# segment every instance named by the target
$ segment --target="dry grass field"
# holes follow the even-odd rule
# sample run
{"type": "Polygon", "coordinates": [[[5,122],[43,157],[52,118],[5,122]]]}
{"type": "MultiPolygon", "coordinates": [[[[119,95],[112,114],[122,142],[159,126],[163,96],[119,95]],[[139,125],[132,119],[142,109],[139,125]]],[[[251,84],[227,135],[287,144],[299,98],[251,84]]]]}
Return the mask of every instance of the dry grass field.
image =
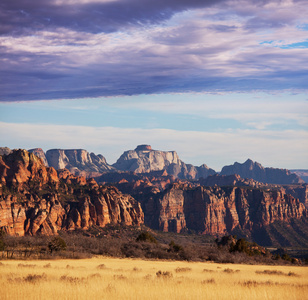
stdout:
{"type": "Polygon", "coordinates": [[[98,258],[75,260],[50,260],[46,261],[40,260],[25,261],[17,260],[5,260],[0,263],[0,299],[71,299],[178,299],[251,299],[276,299],[283,300],[298,299],[303,300],[308,298],[308,267],[282,266],[244,265],[170,261],[150,261],[135,259],[121,259],[102,257],[98,258]]]}

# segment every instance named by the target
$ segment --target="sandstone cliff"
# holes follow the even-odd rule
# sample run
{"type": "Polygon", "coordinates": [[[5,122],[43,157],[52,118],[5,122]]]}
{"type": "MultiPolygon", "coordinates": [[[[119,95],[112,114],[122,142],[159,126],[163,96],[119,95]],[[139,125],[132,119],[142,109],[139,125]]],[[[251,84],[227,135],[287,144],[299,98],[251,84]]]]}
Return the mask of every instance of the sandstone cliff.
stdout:
{"type": "Polygon", "coordinates": [[[0,155],[7,155],[11,153],[12,151],[10,148],[6,147],[0,147],[0,155]]]}
{"type": "Polygon", "coordinates": [[[48,167],[49,166],[46,156],[44,152],[41,148],[36,148],[28,150],[29,153],[32,153],[42,159],[43,162],[46,167],[48,167]]]}
{"type": "Polygon", "coordinates": [[[303,217],[307,218],[307,211],[303,203],[289,194],[285,193],[284,189],[278,190],[268,190],[245,187],[204,187],[200,186],[194,187],[190,185],[175,183],[162,192],[151,193],[144,195],[138,195],[145,215],[145,224],[151,227],[165,231],[182,232],[188,230],[192,230],[206,234],[219,235],[229,234],[236,230],[251,232],[276,221],[281,221],[287,223],[294,219],[299,219],[303,217]]]}
{"type": "Polygon", "coordinates": [[[249,159],[242,164],[235,162],[233,165],[225,166],[220,173],[220,175],[228,175],[237,174],[244,178],[250,178],[260,182],[274,184],[285,184],[304,183],[304,181],[298,176],[285,169],[271,168],[265,168],[260,164],[249,159]]]}
{"type": "Polygon", "coordinates": [[[88,229],[92,225],[103,227],[107,224],[139,225],[143,223],[144,217],[140,204],[129,195],[124,195],[115,188],[99,186],[94,180],[72,175],[68,170],[62,170],[57,173],[54,168],[46,167],[41,159],[25,150],[14,150],[11,154],[0,156],[0,229],[10,234],[22,236],[26,234],[34,235],[39,234],[56,234],[58,230],[88,229]]]}
{"type": "Polygon", "coordinates": [[[183,163],[175,151],[164,151],[154,150],[148,145],[139,145],[135,150],[125,151],[113,166],[115,168],[119,170],[125,171],[129,171],[137,173],[148,173],[154,171],[166,170],[168,174],[178,178],[193,179],[197,179],[201,177],[205,177],[217,173],[212,169],[208,168],[205,164],[199,167],[196,167],[192,165],[183,163]]]}
{"type": "Polygon", "coordinates": [[[106,159],[101,155],[96,155],[85,150],[81,149],[64,150],[62,149],[53,149],[46,152],[46,158],[48,162],[49,166],[53,167],[57,170],[66,168],[71,172],[76,175],[80,175],[88,177],[98,176],[103,172],[109,171],[113,169],[106,161],[106,159]]]}

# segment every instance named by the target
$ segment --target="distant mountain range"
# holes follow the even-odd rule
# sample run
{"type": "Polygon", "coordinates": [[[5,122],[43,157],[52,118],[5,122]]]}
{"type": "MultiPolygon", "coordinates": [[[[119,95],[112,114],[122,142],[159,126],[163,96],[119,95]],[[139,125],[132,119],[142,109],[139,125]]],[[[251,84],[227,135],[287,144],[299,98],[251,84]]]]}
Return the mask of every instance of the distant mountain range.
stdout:
{"type": "MultiPolygon", "coordinates": [[[[308,184],[301,183],[285,184],[262,183],[252,179],[244,179],[237,175],[221,175],[215,174],[193,180],[181,179],[167,173],[170,166],[175,164],[182,175],[188,170],[187,165],[180,161],[176,153],[152,150],[149,146],[142,145],[133,150],[125,152],[113,166],[109,166],[102,156],[91,154],[84,150],[49,150],[46,154],[39,149],[31,149],[32,153],[25,150],[11,150],[7,148],[0,148],[0,229],[12,235],[56,234],[58,230],[88,229],[92,226],[103,227],[107,224],[146,225],[151,228],[168,232],[194,232],[219,236],[230,234],[248,238],[266,246],[285,247],[308,247],[308,184]],[[90,173],[99,175],[96,180],[75,175],[65,168],[68,167],[76,172],[86,172],[90,168],[90,173]],[[55,163],[60,169],[56,170],[44,164],[55,163]],[[37,155],[43,156],[41,160],[37,155]]],[[[265,176],[270,171],[258,164],[249,160],[243,164],[235,164],[236,172],[246,171],[248,176],[265,176]]],[[[299,180],[285,170],[281,170],[280,175],[282,179],[299,180]]]]}
{"type": "Polygon", "coordinates": [[[220,173],[222,175],[230,175],[237,174],[244,178],[250,178],[260,182],[272,184],[285,184],[304,183],[304,180],[300,178],[297,174],[291,173],[291,171],[285,169],[271,168],[265,168],[260,164],[249,159],[242,164],[236,162],[232,165],[223,167],[220,173]]]}
{"type": "MultiPolygon", "coordinates": [[[[49,150],[45,153],[41,148],[30,149],[29,152],[33,153],[42,159],[45,165],[55,168],[57,170],[67,168],[72,174],[96,178],[106,173],[113,172],[131,172],[139,174],[160,171],[165,171],[165,175],[169,175],[175,178],[193,180],[204,179],[211,175],[219,173],[205,165],[195,166],[183,162],[175,151],[167,151],[153,150],[151,146],[147,145],[139,145],[133,150],[125,151],[120,157],[115,164],[109,165],[103,155],[97,155],[82,149],[71,149],[67,150],[61,149],[53,149],[49,150]]],[[[262,183],[277,184],[293,184],[306,182],[298,175],[300,174],[307,180],[308,171],[302,170],[296,170],[293,172],[285,169],[271,168],[265,168],[260,164],[249,159],[243,164],[236,162],[232,165],[223,167],[219,175],[229,175],[238,174],[243,178],[252,179],[262,183]]],[[[0,154],[9,154],[12,150],[6,147],[0,148],[0,154]]]]}

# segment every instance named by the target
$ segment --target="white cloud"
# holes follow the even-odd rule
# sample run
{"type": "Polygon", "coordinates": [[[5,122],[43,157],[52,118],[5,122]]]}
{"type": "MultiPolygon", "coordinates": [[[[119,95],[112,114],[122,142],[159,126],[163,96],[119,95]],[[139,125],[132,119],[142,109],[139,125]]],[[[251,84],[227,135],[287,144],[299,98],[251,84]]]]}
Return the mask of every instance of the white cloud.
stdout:
{"type": "MultiPolygon", "coordinates": [[[[57,92],[67,95],[74,91],[78,92],[77,88],[84,89],[86,94],[88,89],[101,89],[101,94],[110,90],[115,94],[123,90],[127,93],[138,94],[143,87],[158,91],[162,88],[177,90],[211,90],[212,82],[217,83],[216,89],[224,89],[224,80],[237,78],[253,82],[261,79],[264,86],[272,81],[276,81],[275,90],[293,86],[293,81],[304,88],[301,77],[307,74],[308,49],[282,49],[277,47],[302,42],[307,39],[307,32],[300,28],[308,13],[308,6],[303,2],[281,1],[269,1],[268,4],[245,1],[225,1],[227,10],[223,9],[219,5],[205,10],[190,10],[175,16],[165,23],[148,26],[128,26],[120,31],[107,33],[95,33],[75,31],[71,28],[57,27],[49,27],[34,34],[24,35],[0,36],[0,42],[2,49],[2,68],[4,72],[12,71],[16,74],[22,73],[12,84],[18,85],[22,78],[29,83],[20,87],[31,87],[30,94],[42,90],[47,93],[57,92]],[[56,73],[65,77],[65,84],[62,88],[63,80],[54,75],[51,86],[44,80],[38,86],[36,77],[30,84],[32,71],[37,78],[42,73],[56,73]]],[[[244,88],[236,80],[228,89],[240,90],[244,88]]],[[[83,4],[90,1],[83,0],[83,4]]]]}
{"type": "Polygon", "coordinates": [[[308,148],[308,133],[304,131],[287,130],[283,131],[243,130],[229,130],[222,132],[183,131],[166,129],[147,129],[106,127],[66,126],[59,125],[6,123],[0,122],[0,138],[4,146],[12,148],[27,148],[42,147],[45,151],[52,148],[82,148],[106,156],[108,162],[113,163],[126,150],[133,149],[139,144],[150,144],[154,149],[163,150],[176,150],[183,161],[197,165],[204,163],[218,171],[223,166],[237,161],[242,162],[249,158],[259,162],[265,166],[285,168],[308,168],[307,152],[308,148]]]}
{"type": "Polygon", "coordinates": [[[235,120],[249,126],[253,126],[257,129],[264,129],[273,124],[282,125],[291,122],[298,126],[308,126],[308,103],[306,100],[306,94],[293,94],[289,93],[279,94],[256,93],[250,94],[238,94],[232,93],[223,95],[215,94],[191,94],[171,95],[161,95],[144,97],[144,100],[136,98],[137,100],[126,98],[122,100],[109,102],[109,105],[119,108],[133,108],[142,111],[149,111],[167,114],[181,115],[190,115],[200,117],[206,116],[207,118],[225,120],[235,120]]]}

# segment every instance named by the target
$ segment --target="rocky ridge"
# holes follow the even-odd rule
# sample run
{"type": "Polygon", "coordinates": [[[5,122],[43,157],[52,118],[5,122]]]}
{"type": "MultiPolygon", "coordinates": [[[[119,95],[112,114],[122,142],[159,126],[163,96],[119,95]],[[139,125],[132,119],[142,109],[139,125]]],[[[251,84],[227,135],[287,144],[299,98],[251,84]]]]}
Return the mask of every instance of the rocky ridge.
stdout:
{"type": "Polygon", "coordinates": [[[198,179],[202,177],[206,177],[216,173],[213,169],[211,169],[204,164],[200,167],[196,167],[190,164],[186,164],[182,161],[180,159],[178,155],[175,151],[165,151],[153,150],[150,145],[139,145],[135,150],[131,150],[124,152],[113,166],[116,169],[123,171],[128,171],[138,173],[148,173],[154,171],[158,171],[165,170],[167,174],[182,179],[198,179]]]}
{"type": "MultiPolygon", "coordinates": [[[[307,206],[308,185],[302,184],[285,185],[265,184],[249,179],[243,179],[238,175],[213,175],[198,181],[187,181],[168,175],[167,170],[153,171],[146,173],[122,172],[106,173],[99,178],[106,183],[113,182],[109,187],[100,185],[95,180],[74,175],[67,169],[56,170],[45,166],[42,159],[24,150],[14,150],[10,154],[0,156],[0,229],[12,235],[56,234],[60,230],[88,229],[94,226],[103,227],[108,224],[140,225],[144,222],[149,227],[163,231],[180,232],[190,231],[218,236],[234,233],[252,237],[268,226],[281,222],[280,228],[287,228],[295,222],[295,233],[299,232],[301,220],[307,220],[307,206]]],[[[282,229],[282,235],[284,239],[284,229],[282,229]]]]}
{"type": "Polygon", "coordinates": [[[305,183],[300,177],[286,169],[270,168],[265,168],[260,164],[249,159],[242,164],[236,162],[232,165],[226,166],[221,169],[220,175],[230,175],[237,174],[244,178],[249,178],[263,183],[278,184],[284,184],[305,183]]]}
{"type": "Polygon", "coordinates": [[[99,186],[93,179],[89,179],[79,176],[75,176],[65,169],[58,171],[51,167],[46,167],[40,158],[24,150],[13,150],[11,154],[0,156],[0,229],[8,234],[22,236],[27,234],[32,235],[40,234],[49,235],[55,234],[60,230],[87,229],[92,226],[103,227],[107,224],[139,225],[143,223],[144,217],[140,204],[129,195],[124,195],[114,187],[99,186]]]}
{"type": "Polygon", "coordinates": [[[217,187],[193,186],[185,184],[175,183],[161,192],[152,192],[148,194],[136,196],[142,205],[145,216],[145,224],[153,228],[165,231],[182,232],[191,230],[205,234],[218,235],[230,234],[235,230],[251,232],[261,228],[277,221],[281,221],[287,223],[294,219],[307,218],[307,210],[303,204],[291,195],[286,193],[284,189],[278,190],[268,190],[245,187],[217,187]]]}
{"type": "MultiPolygon", "coordinates": [[[[179,157],[175,151],[164,151],[154,150],[148,145],[138,145],[135,150],[125,151],[114,165],[109,165],[103,156],[94,154],[82,149],[73,149],[69,150],[59,149],[53,149],[49,150],[45,153],[41,148],[30,149],[29,152],[33,153],[41,158],[46,166],[54,167],[56,170],[64,168],[68,169],[71,173],[89,178],[93,177],[97,178],[108,173],[119,173],[122,177],[124,172],[139,174],[146,174],[161,171],[170,176],[181,179],[192,180],[204,179],[218,173],[204,164],[199,167],[184,163],[179,157]]],[[[269,168],[265,168],[260,164],[249,159],[245,163],[241,164],[236,162],[232,165],[223,167],[219,175],[233,175],[237,174],[246,181],[251,179],[264,184],[291,184],[304,183],[299,174],[305,178],[306,170],[293,170],[293,172],[285,169],[269,168]]],[[[12,150],[6,147],[0,147],[0,154],[9,154],[12,150]]]]}
{"type": "Polygon", "coordinates": [[[108,164],[106,160],[102,155],[98,155],[94,154],[82,149],[54,149],[48,150],[45,155],[42,149],[38,148],[29,150],[29,152],[33,153],[41,158],[46,166],[54,167],[57,170],[67,168],[72,174],[88,177],[95,177],[101,175],[101,173],[108,171],[112,171],[113,167],[108,164]]]}

